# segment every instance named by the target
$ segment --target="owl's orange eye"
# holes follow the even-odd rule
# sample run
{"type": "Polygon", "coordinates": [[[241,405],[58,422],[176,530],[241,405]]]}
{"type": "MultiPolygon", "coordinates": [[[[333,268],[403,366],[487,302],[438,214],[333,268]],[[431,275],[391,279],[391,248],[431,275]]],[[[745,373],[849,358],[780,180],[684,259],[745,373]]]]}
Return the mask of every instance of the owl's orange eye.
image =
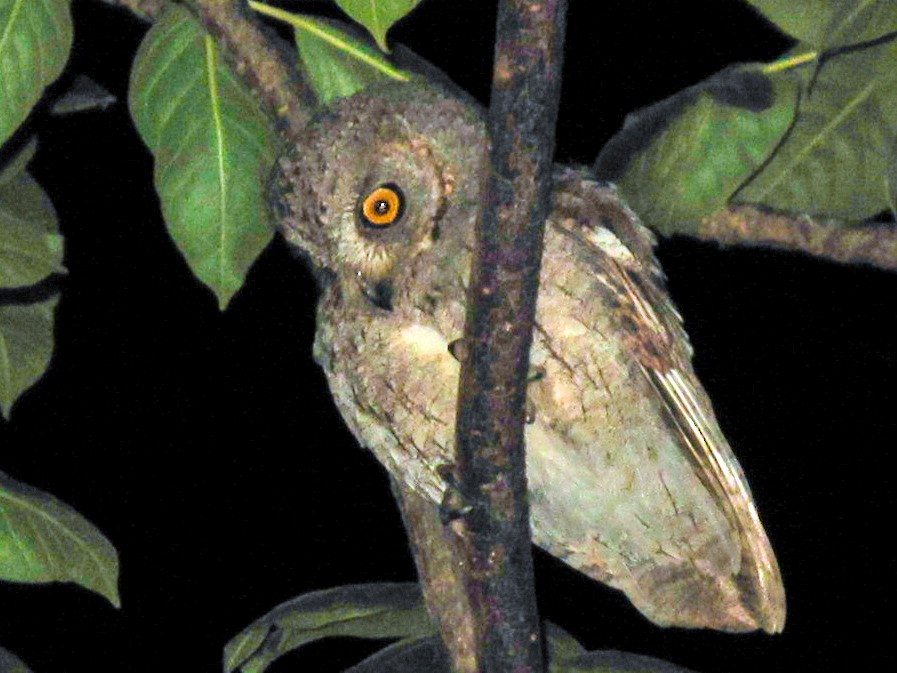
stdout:
{"type": "Polygon", "coordinates": [[[386,228],[398,222],[404,212],[404,197],[398,186],[392,183],[386,183],[374,189],[366,196],[361,205],[362,220],[365,225],[374,228],[386,228]]]}

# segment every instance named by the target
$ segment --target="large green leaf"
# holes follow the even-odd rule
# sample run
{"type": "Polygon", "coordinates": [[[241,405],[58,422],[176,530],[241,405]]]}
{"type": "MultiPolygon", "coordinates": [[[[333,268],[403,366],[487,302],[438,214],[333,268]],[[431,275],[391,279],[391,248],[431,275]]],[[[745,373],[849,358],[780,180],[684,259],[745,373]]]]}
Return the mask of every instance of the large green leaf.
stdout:
{"type": "Polygon", "coordinates": [[[21,393],[37,381],[47,368],[53,349],[53,312],[58,299],[54,298],[46,301],[30,304],[0,305],[0,410],[7,418],[13,403],[21,393]]]}
{"type": "Polygon", "coordinates": [[[377,639],[396,638],[415,639],[433,634],[435,630],[426,613],[417,583],[351,585],[308,594],[282,604],[252,624],[228,643],[225,649],[224,672],[259,673],[265,670],[276,658],[307,643],[327,637],[342,636],[377,639]]]}
{"type": "Polygon", "coordinates": [[[889,207],[887,178],[897,155],[897,41],[841,55],[826,61],[818,72],[811,91],[802,98],[795,123],[769,163],[735,197],[736,202],[759,204],[781,211],[856,222],[889,207]]]}
{"type": "Polygon", "coordinates": [[[4,648],[0,647],[0,673],[31,673],[31,670],[16,656],[4,648]]]}
{"type": "Polygon", "coordinates": [[[375,39],[380,48],[387,52],[386,34],[392,25],[407,14],[419,4],[421,0],[336,0],[337,4],[351,17],[366,28],[375,39]]]}
{"type": "Polygon", "coordinates": [[[792,69],[767,75],[759,65],[743,65],[729,68],[699,84],[627,117],[622,130],[605,146],[594,165],[598,178],[617,182],[624,197],[648,225],[664,234],[691,231],[702,218],[724,206],[736,191],[770,155],[792,121],[800,84],[798,76],[792,69]]]}
{"type": "Polygon", "coordinates": [[[825,35],[824,48],[831,48],[856,44],[877,39],[887,34],[897,31],[897,3],[892,0],[843,0],[833,4],[837,6],[825,35]]]}
{"type": "Polygon", "coordinates": [[[608,650],[588,652],[578,656],[549,666],[550,673],[695,673],[689,669],[686,669],[656,658],[619,651],[608,650]]]}
{"type": "MultiPolygon", "coordinates": [[[[624,652],[612,651],[586,652],[574,638],[556,626],[546,622],[546,641],[548,649],[548,673],[693,673],[687,670],[658,659],[624,652]]],[[[418,673],[423,670],[429,673],[451,673],[452,669],[446,652],[438,637],[433,636],[412,640],[404,640],[393,644],[376,653],[355,666],[348,669],[344,673],[418,673]]]]}
{"type": "Polygon", "coordinates": [[[48,494],[21,483],[0,472],[0,579],[26,583],[63,582],[75,582],[104,596],[116,607],[120,606],[118,591],[118,559],[116,551],[109,541],[91,524],[70,507],[48,494]]]}
{"type": "MultiPolygon", "coordinates": [[[[424,608],[418,585],[413,583],[351,585],[308,594],[283,604],[255,622],[225,646],[224,673],[262,673],[277,657],[315,640],[335,636],[399,640],[350,668],[345,673],[452,673],[449,659],[424,608]]],[[[568,633],[556,625],[545,623],[550,673],[692,673],[660,660],[616,651],[588,652],[568,633]]]]}
{"type": "Polygon", "coordinates": [[[45,87],[58,77],[67,61],[72,41],[72,25],[69,0],[0,0],[0,145],[2,145],[27,116],[30,110],[39,99],[45,87]]]}
{"type": "Polygon", "coordinates": [[[897,4],[892,0],[746,0],[784,32],[817,49],[821,50],[873,40],[897,29],[897,4]]]}
{"type": "Polygon", "coordinates": [[[28,145],[0,174],[0,287],[12,287],[32,285],[51,273],[64,271],[62,260],[63,255],[62,238],[58,231],[56,215],[51,203],[41,188],[24,169],[28,159],[33,150],[33,145],[28,145]]]}
{"type": "Polygon", "coordinates": [[[129,106],[136,126],[155,159],[154,180],[169,231],[196,276],[214,290],[223,308],[243,283],[246,272],[273,235],[266,208],[266,182],[276,156],[275,134],[254,96],[219,58],[218,48],[185,9],[172,6],[146,36],[138,52],[131,76],[129,106]]]}
{"type": "Polygon", "coordinates": [[[782,31],[818,49],[824,42],[825,34],[834,17],[838,0],[745,0],[782,31]]]}
{"type": "Polygon", "coordinates": [[[403,640],[392,644],[375,653],[358,664],[345,670],[344,673],[453,673],[449,657],[439,637],[434,636],[423,638],[403,640]]]}
{"type": "Polygon", "coordinates": [[[393,79],[407,80],[410,76],[394,67],[375,49],[328,22],[302,17],[307,23],[307,27],[296,26],[295,37],[301,60],[310,82],[319,100],[325,105],[335,98],[349,96],[372,84],[393,79]]]}
{"type": "Polygon", "coordinates": [[[291,25],[294,29],[294,34],[300,57],[300,63],[319,101],[325,104],[336,98],[352,95],[372,84],[390,79],[406,81],[411,77],[410,73],[397,69],[377,50],[348,30],[338,22],[293,13],[261,3],[251,1],[249,6],[260,13],[291,25]]]}

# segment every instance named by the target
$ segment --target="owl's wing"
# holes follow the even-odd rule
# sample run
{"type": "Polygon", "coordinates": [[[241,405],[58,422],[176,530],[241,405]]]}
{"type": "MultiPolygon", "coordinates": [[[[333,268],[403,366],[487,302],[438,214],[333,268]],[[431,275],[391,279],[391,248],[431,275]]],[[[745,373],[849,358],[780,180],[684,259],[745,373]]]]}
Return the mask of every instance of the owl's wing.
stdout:
{"type": "Polygon", "coordinates": [[[615,311],[628,349],[657,393],[681,440],[681,445],[700,480],[721,507],[741,542],[741,565],[736,581],[741,598],[757,619],[759,626],[769,632],[781,632],[785,615],[784,591],[777,562],[758,516],[746,479],[716,420],[709,400],[691,366],[692,351],[679,314],[664,287],[664,276],[653,254],[654,237],[619,200],[611,188],[600,187],[592,182],[581,183],[593,212],[600,213],[598,221],[559,217],[558,224],[602,259],[594,265],[597,280],[608,289],[616,305],[615,311]]]}

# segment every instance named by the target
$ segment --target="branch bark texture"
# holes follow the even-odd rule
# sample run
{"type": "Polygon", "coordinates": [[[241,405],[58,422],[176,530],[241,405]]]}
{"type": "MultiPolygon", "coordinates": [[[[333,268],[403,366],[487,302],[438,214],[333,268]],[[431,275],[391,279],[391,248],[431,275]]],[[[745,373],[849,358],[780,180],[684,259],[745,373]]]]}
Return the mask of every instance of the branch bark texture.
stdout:
{"type": "Polygon", "coordinates": [[[844,263],[865,264],[897,272],[897,228],[892,224],[884,224],[849,227],[834,223],[830,224],[817,222],[808,218],[798,218],[767,212],[752,206],[736,206],[721,211],[703,220],[698,228],[692,235],[700,239],[715,241],[723,245],[742,245],[777,248],[802,252],[818,257],[844,263]]]}
{"type": "Polygon", "coordinates": [[[467,511],[453,526],[459,537],[465,564],[463,581],[472,610],[476,659],[482,673],[542,671],[544,666],[534,588],[524,454],[524,424],[527,376],[538,286],[544,223],[552,204],[552,169],[566,10],[566,0],[502,0],[499,5],[495,61],[488,123],[492,144],[481,218],[478,224],[478,250],[474,260],[464,339],[466,355],[461,374],[457,426],[457,486],[467,511]]]}

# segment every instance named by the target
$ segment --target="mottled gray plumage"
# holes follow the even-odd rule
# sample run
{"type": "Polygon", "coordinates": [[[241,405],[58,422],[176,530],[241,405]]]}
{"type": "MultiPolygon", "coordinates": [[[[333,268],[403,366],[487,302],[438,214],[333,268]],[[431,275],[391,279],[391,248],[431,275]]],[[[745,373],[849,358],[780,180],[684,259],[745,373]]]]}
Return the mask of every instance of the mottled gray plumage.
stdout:
{"type": "MultiPolygon", "coordinates": [[[[679,317],[663,287],[663,276],[652,254],[653,238],[609,186],[599,185],[581,170],[557,169],[553,211],[547,226],[531,366],[538,373],[528,390],[534,416],[525,433],[534,542],[581,571],[624,592],[643,613],[658,624],[778,632],[784,623],[784,594],[776,561],[756,512],[745,478],[715,419],[710,404],[690,365],[691,351],[679,317]]],[[[459,365],[447,347],[463,334],[464,306],[485,153],[485,125],[478,110],[429,88],[401,84],[340,101],[309,129],[307,144],[280,163],[286,239],[306,250],[326,278],[319,307],[315,357],[327,374],[338,407],[360,443],[372,450],[393,476],[438,504],[446,489],[439,467],[453,462],[454,422],[459,365]],[[377,227],[365,220],[368,195],[383,185],[405,197],[396,223],[377,227]]],[[[377,200],[374,206],[388,213],[390,204],[377,200]]]]}

